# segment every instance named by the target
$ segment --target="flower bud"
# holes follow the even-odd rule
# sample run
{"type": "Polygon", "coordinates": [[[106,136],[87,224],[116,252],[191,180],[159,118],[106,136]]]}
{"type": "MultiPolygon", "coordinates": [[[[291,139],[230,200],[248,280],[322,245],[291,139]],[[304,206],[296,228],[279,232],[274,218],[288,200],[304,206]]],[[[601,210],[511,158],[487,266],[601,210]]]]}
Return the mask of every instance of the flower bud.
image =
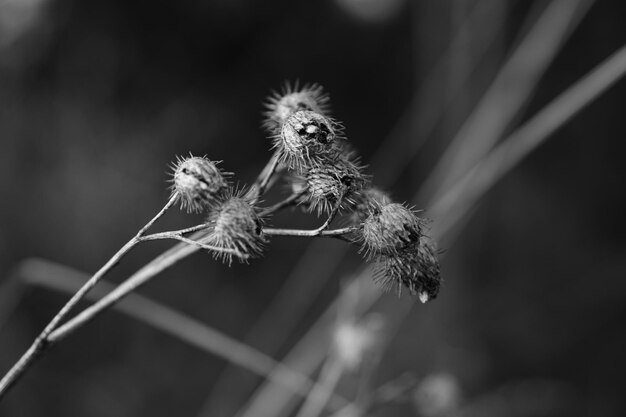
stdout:
{"type": "Polygon", "coordinates": [[[403,286],[409,289],[410,293],[418,296],[423,304],[437,296],[441,285],[440,268],[435,244],[428,236],[421,235],[417,245],[400,251],[394,254],[382,255],[378,259],[376,278],[386,290],[397,284],[399,295],[403,286]]]}
{"type": "Polygon", "coordinates": [[[274,146],[279,150],[281,162],[285,163],[288,168],[300,171],[317,163],[321,164],[327,160],[337,156],[339,151],[335,142],[340,128],[338,124],[331,119],[313,111],[301,110],[290,115],[283,124],[279,134],[274,139],[274,146]]]}
{"type": "Polygon", "coordinates": [[[308,168],[303,174],[294,181],[294,189],[299,186],[305,186],[307,191],[301,202],[311,211],[317,211],[318,215],[331,212],[334,207],[340,202],[340,210],[353,207],[360,192],[366,185],[369,179],[362,172],[364,168],[356,161],[351,160],[342,155],[334,161],[308,168]]]}
{"type": "Polygon", "coordinates": [[[283,89],[282,94],[274,93],[269,99],[266,106],[264,126],[269,132],[276,133],[291,114],[301,110],[307,110],[326,115],[328,114],[328,105],[329,99],[328,95],[324,92],[322,87],[316,84],[306,85],[300,90],[296,84],[293,88],[287,83],[283,89]]]}
{"type": "Polygon", "coordinates": [[[392,200],[388,194],[376,187],[370,187],[362,190],[356,197],[352,215],[353,215],[353,222],[361,223],[376,209],[380,210],[383,206],[392,203],[392,200]]]}
{"type": "Polygon", "coordinates": [[[191,156],[187,158],[179,158],[173,167],[172,194],[180,201],[181,207],[189,212],[199,212],[218,203],[228,188],[228,183],[225,177],[227,174],[221,172],[217,166],[219,162],[214,162],[204,157],[197,157],[191,156]]]}
{"type": "MultiPolygon", "coordinates": [[[[262,247],[265,241],[262,231],[262,221],[258,216],[253,205],[244,198],[237,196],[231,196],[212,211],[209,215],[208,222],[212,224],[212,227],[205,243],[222,248],[231,250],[235,250],[247,257],[258,257],[262,252],[262,247]]],[[[220,258],[229,264],[232,262],[233,253],[215,252],[216,258],[220,258]]]]}
{"type": "Polygon", "coordinates": [[[364,221],[362,226],[363,246],[362,250],[367,254],[367,258],[370,259],[379,255],[393,255],[404,249],[417,244],[421,235],[421,229],[422,221],[417,217],[413,211],[398,203],[391,203],[376,207],[371,208],[371,213],[364,221]]]}

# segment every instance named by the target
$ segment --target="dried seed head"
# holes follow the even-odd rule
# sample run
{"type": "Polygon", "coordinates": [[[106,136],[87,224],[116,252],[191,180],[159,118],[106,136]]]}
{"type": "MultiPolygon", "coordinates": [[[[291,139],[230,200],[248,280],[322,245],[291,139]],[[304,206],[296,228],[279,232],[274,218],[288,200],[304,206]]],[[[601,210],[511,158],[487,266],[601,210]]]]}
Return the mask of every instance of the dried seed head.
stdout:
{"type": "Polygon", "coordinates": [[[370,179],[363,173],[364,167],[357,161],[342,156],[335,160],[322,165],[310,167],[300,176],[296,178],[292,186],[297,193],[297,187],[306,187],[306,193],[300,202],[310,211],[317,211],[318,215],[330,213],[335,206],[340,203],[339,210],[351,208],[355,205],[361,191],[367,184],[370,179]]]}
{"type": "Polygon", "coordinates": [[[385,192],[376,187],[370,187],[364,189],[356,196],[353,211],[353,221],[361,223],[376,209],[380,210],[384,206],[392,203],[391,197],[385,192]]]}
{"type": "Polygon", "coordinates": [[[363,222],[362,228],[363,244],[362,251],[365,251],[367,258],[371,259],[380,255],[394,255],[403,250],[412,247],[418,243],[421,235],[421,230],[423,221],[410,209],[398,203],[391,203],[380,206],[374,206],[370,208],[370,214],[363,222]]]}
{"type": "Polygon", "coordinates": [[[418,244],[394,254],[385,255],[378,257],[377,272],[377,279],[386,290],[397,284],[399,295],[403,286],[407,287],[412,295],[418,295],[420,301],[424,303],[435,298],[438,294],[441,285],[440,268],[435,243],[428,237],[421,234],[418,244]]]}
{"type": "Polygon", "coordinates": [[[301,110],[290,115],[282,125],[280,132],[274,139],[274,147],[279,150],[281,161],[289,168],[299,172],[306,167],[322,163],[337,156],[339,150],[336,140],[341,129],[339,125],[331,119],[313,111],[301,110]]]}
{"type": "MultiPolygon", "coordinates": [[[[208,221],[212,226],[210,233],[205,243],[227,249],[235,250],[247,257],[239,260],[244,261],[249,257],[258,257],[262,252],[262,248],[265,241],[262,231],[262,221],[258,216],[254,206],[243,197],[237,196],[230,196],[210,213],[208,221]]],[[[230,264],[232,261],[233,254],[220,252],[216,252],[215,256],[230,264]]]]}
{"type": "Polygon", "coordinates": [[[297,84],[292,87],[286,83],[281,93],[274,93],[270,96],[266,105],[264,126],[270,133],[277,133],[280,128],[290,115],[300,110],[308,110],[328,116],[329,112],[329,96],[324,92],[322,87],[316,84],[306,85],[303,88],[299,89],[297,84]]]}
{"type": "Polygon", "coordinates": [[[178,158],[173,168],[172,189],[172,196],[176,196],[180,202],[181,208],[185,209],[189,212],[200,212],[206,208],[214,206],[223,198],[225,193],[228,189],[228,183],[226,178],[229,174],[221,172],[217,166],[220,162],[215,162],[203,157],[191,156],[187,158],[178,158]]]}

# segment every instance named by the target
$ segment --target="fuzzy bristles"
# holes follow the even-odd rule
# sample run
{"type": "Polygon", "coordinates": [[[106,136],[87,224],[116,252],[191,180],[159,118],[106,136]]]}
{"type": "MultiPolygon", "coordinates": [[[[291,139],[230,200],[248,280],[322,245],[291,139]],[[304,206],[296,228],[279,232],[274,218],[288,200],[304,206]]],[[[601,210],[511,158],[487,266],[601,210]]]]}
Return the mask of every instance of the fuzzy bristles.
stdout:
{"type": "Polygon", "coordinates": [[[279,160],[288,168],[297,172],[301,172],[309,167],[323,164],[329,160],[335,159],[342,151],[340,141],[343,137],[343,127],[332,119],[314,111],[300,110],[290,115],[282,125],[279,133],[273,137],[273,147],[278,150],[279,160]]]}
{"type": "Polygon", "coordinates": [[[383,206],[392,203],[391,197],[385,192],[376,187],[369,187],[362,190],[356,197],[352,215],[352,219],[353,223],[361,223],[376,209],[380,210],[383,206]]]}
{"type": "MultiPolygon", "coordinates": [[[[262,232],[262,221],[259,217],[253,204],[244,197],[242,192],[227,198],[209,214],[208,223],[212,225],[209,234],[204,243],[226,249],[238,251],[243,257],[239,260],[244,262],[250,257],[257,257],[261,255],[265,239],[262,232]]],[[[228,252],[215,252],[215,257],[229,264],[232,263],[233,254],[228,252]]]]}
{"type": "Polygon", "coordinates": [[[395,203],[390,203],[379,207],[374,206],[371,210],[371,214],[363,221],[362,227],[363,245],[361,250],[366,253],[366,258],[370,260],[380,255],[394,255],[403,250],[417,244],[422,234],[422,227],[423,221],[410,209],[401,204],[395,203]]]}
{"type": "Polygon", "coordinates": [[[360,192],[369,184],[369,177],[363,173],[364,169],[357,158],[354,158],[350,155],[340,155],[334,160],[309,168],[300,175],[295,177],[294,188],[303,187],[307,190],[299,202],[311,212],[317,212],[318,216],[324,214],[328,214],[339,204],[339,210],[352,209],[360,198],[360,192]]]}
{"type": "Polygon", "coordinates": [[[316,84],[305,84],[301,89],[296,82],[293,86],[286,82],[280,92],[273,92],[268,99],[265,105],[266,109],[264,112],[265,119],[263,125],[268,132],[275,134],[279,131],[282,125],[290,115],[300,110],[309,110],[326,116],[330,115],[329,97],[320,85],[316,84]]]}
{"type": "Polygon", "coordinates": [[[212,161],[205,157],[198,157],[191,155],[188,157],[178,157],[176,162],[172,166],[171,192],[173,197],[177,198],[181,205],[181,209],[185,209],[189,212],[200,212],[219,203],[228,189],[228,183],[227,178],[230,174],[222,172],[218,167],[219,161],[212,161]]]}
{"type": "Polygon", "coordinates": [[[428,236],[421,235],[417,244],[393,255],[385,255],[378,258],[376,266],[375,278],[386,291],[396,285],[399,296],[404,285],[412,295],[417,295],[422,303],[432,300],[438,295],[441,284],[440,269],[437,250],[434,243],[428,236]]]}

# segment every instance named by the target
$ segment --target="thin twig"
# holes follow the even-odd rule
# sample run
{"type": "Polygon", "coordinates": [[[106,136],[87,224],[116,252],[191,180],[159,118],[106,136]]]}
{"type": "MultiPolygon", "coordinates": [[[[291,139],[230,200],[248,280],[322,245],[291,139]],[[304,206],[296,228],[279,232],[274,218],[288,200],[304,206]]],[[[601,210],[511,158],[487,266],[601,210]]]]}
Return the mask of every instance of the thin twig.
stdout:
{"type": "Polygon", "coordinates": [[[250,258],[248,255],[242,253],[235,249],[221,247],[205,244],[201,242],[188,238],[181,236],[177,233],[167,232],[162,232],[141,237],[139,241],[164,240],[170,239],[173,240],[177,240],[197,247],[205,250],[225,253],[232,254],[238,257],[243,260],[250,258]]]}
{"type": "MultiPolygon", "coordinates": [[[[204,351],[211,353],[245,369],[268,379],[302,396],[307,395],[315,383],[307,377],[291,369],[263,353],[201,322],[146,297],[136,294],[129,294],[129,296],[114,307],[123,313],[204,351]],[[274,372],[277,368],[280,372],[274,372]]],[[[73,293],[84,281],[89,276],[71,268],[43,260],[30,259],[22,262],[18,270],[22,282],[58,291],[73,293]]],[[[103,280],[97,288],[85,297],[95,302],[116,287],[103,280]]],[[[346,400],[334,394],[333,402],[337,404],[346,404],[346,400]]]]}
{"type": "Polygon", "coordinates": [[[271,157],[267,164],[259,175],[257,179],[250,189],[248,193],[248,197],[250,197],[253,202],[256,202],[264,193],[268,187],[268,185],[274,174],[279,163],[279,153],[277,149],[271,157]]]}
{"type": "Polygon", "coordinates": [[[139,230],[135,237],[138,238],[144,235],[147,230],[174,204],[175,204],[178,199],[178,194],[173,194],[165,205],[147,224],[139,230]]]}
{"type": "Polygon", "coordinates": [[[329,230],[320,230],[320,228],[311,230],[289,229],[263,228],[263,234],[267,235],[282,236],[307,237],[329,237],[340,238],[347,234],[355,232],[359,228],[352,226],[339,229],[329,230]]]}
{"type": "Polygon", "coordinates": [[[110,258],[70,299],[53,318],[35,340],[29,348],[0,381],[0,400],[5,395],[12,386],[17,382],[36,360],[39,357],[47,350],[52,343],[49,337],[74,306],[83,299],[88,292],[116,265],[120,262],[124,255],[128,253],[131,249],[141,241],[141,237],[145,231],[175,203],[177,196],[173,195],[162,209],[129,241],[110,258]]]}
{"type": "Polygon", "coordinates": [[[259,217],[263,217],[274,213],[284,208],[295,204],[300,197],[306,193],[306,189],[299,192],[294,193],[285,199],[279,202],[272,206],[265,208],[259,212],[259,217]]]}
{"type": "MultiPolygon", "coordinates": [[[[209,223],[203,223],[195,226],[190,227],[182,229],[165,232],[163,233],[171,234],[182,235],[207,229],[212,225],[209,223]]],[[[150,234],[149,236],[158,236],[159,234],[160,233],[150,234]]],[[[147,236],[143,238],[146,240],[150,240],[145,238],[147,237],[147,236]]]]}

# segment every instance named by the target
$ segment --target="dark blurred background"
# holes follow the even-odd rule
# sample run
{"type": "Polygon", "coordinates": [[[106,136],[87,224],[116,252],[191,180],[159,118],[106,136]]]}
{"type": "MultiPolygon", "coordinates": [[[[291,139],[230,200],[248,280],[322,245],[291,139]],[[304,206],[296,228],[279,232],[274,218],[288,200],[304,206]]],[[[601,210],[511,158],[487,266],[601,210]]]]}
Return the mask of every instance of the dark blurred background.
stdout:
{"type": "MultiPolygon", "coordinates": [[[[428,209],[427,197],[413,198],[516,45],[551,2],[507,0],[330,0],[309,2],[224,0],[167,2],[155,1],[0,0],[0,301],[0,374],[10,367],[69,295],[31,285],[21,292],[8,282],[22,261],[35,256],[89,272],[96,270],[162,206],[168,197],[168,163],[190,152],[221,161],[242,186],[252,182],[271,154],[269,137],[260,129],[264,97],[287,81],[318,82],[331,94],[333,115],[344,123],[349,140],[371,166],[375,181],[400,200],[428,209]],[[413,158],[406,150],[420,148],[413,158]]],[[[619,82],[559,130],[483,197],[469,218],[441,241],[444,285],[437,301],[413,307],[389,345],[373,379],[382,382],[409,371],[421,381],[443,374],[465,415],[564,416],[621,416],[626,414],[626,236],[624,82],[619,82]]],[[[232,416],[261,381],[215,357],[116,312],[108,312],[54,349],[29,372],[0,405],[0,416],[232,416]]],[[[355,249],[350,249],[327,280],[318,285],[294,330],[282,335],[277,314],[276,329],[258,327],[257,319],[269,308],[309,241],[276,237],[262,259],[228,268],[204,254],[195,254],[158,277],[139,291],[280,359],[339,292],[341,279],[363,265],[355,249]]],[[[569,32],[504,134],[514,129],[625,43],[624,3],[602,0],[580,2],[569,32]]],[[[140,246],[109,277],[117,283],[170,246],[162,242],[140,246]]],[[[438,415],[422,405],[415,399],[381,408],[374,415],[438,415]]],[[[312,227],[320,221],[291,211],[273,218],[274,225],[312,227]]],[[[165,230],[195,224],[199,218],[172,210],[157,226],[165,230]]],[[[334,250],[340,242],[325,242],[334,250]]]]}

